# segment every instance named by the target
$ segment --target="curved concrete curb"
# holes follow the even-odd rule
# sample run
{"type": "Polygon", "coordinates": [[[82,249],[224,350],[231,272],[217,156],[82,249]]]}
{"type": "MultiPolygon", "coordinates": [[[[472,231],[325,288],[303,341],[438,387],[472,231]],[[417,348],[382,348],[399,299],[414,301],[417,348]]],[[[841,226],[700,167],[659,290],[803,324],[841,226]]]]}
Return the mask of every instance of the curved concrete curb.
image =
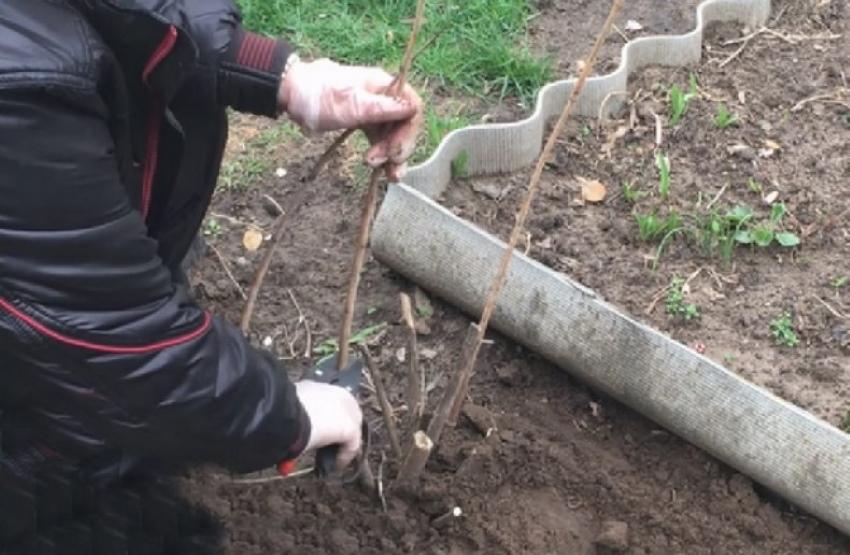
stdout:
{"type": "MultiPolygon", "coordinates": [[[[546,123],[560,114],[574,87],[575,79],[553,82],[540,90],[534,113],[528,118],[518,122],[470,126],[448,134],[430,158],[422,164],[410,169],[404,179],[405,183],[431,197],[437,197],[451,181],[451,162],[465,152],[468,157],[467,168],[470,176],[505,173],[521,169],[535,162],[541,151],[546,123]]],[[[603,103],[605,116],[622,106],[623,100],[619,95],[606,99],[610,94],[627,90],[628,77],[640,69],[650,65],[680,66],[698,62],[701,56],[703,31],[709,22],[735,21],[754,26],[763,24],[770,14],[770,0],[708,0],[698,7],[696,28],[688,34],[675,36],[645,37],[634,40],[623,46],[620,66],[614,73],[589,79],[576,107],[575,115],[596,117],[603,103]]]]}
{"type": "MultiPolygon", "coordinates": [[[[540,354],[582,380],[626,404],[845,533],[850,534],[850,436],[628,316],[598,298],[594,292],[520,254],[516,254],[492,322],[494,328],[540,354]]],[[[376,220],[371,244],[377,259],[430,291],[474,315],[479,315],[506,244],[453,214],[433,201],[451,181],[451,160],[466,151],[470,175],[510,172],[532,164],[540,153],[546,121],[560,113],[574,83],[561,80],[542,89],[534,115],[521,122],[470,127],[450,134],[428,162],[409,171],[406,185],[391,185],[376,220]]],[[[697,29],[682,36],[640,38],[624,47],[622,63],[616,72],[592,79],[580,100],[579,113],[595,117],[609,93],[626,89],[628,75],[646,65],[682,65],[699,61],[703,30],[708,22],[734,20],[754,26],[765,23],[770,11],[770,0],[708,0],[698,7],[697,29]]],[[[612,110],[619,101],[608,99],[607,108],[612,110]]]]}

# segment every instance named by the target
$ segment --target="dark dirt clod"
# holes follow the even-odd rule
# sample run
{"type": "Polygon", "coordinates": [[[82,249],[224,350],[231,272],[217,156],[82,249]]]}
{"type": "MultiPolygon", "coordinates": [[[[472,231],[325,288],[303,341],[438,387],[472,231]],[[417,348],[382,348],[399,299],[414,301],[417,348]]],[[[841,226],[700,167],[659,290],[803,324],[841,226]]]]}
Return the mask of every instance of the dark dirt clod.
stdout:
{"type": "Polygon", "coordinates": [[[628,535],[628,524],[624,522],[611,520],[602,523],[601,531],[595,541],[596,545],[616,553],[624,552],[629,548],[628,535]]]}

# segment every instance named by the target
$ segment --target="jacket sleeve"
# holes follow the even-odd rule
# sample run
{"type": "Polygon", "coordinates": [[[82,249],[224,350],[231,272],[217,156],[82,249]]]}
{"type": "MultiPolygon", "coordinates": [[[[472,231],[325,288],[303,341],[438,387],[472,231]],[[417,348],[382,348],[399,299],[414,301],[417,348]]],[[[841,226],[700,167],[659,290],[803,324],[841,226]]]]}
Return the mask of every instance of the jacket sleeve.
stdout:
{"type": "MultiPolygon", "coordinates": [[[[132,210],[117,170],[105,113],[78,109],[44,91],[0,92],[0,348],[14,350],[35,369],[52,395],[62,396],[62,406],[70,406],[81,421],[92,422],[109,441],[138,454],[179,462],[209,462],[243,473],[269,467],[300,454],[310,434],[309,421],[286,374],[271,356],[251,347],[235,327],[202,311],[174,281],[157,256],[157,244],[148,237],[139,213],[132,210]]],[[[39,400],[50,407],[51,398],[39,400]]]]}
{"type": "Polygon", "coordinates": [[[198,50],[200,71],[191,82],[196,86],[198,78],[204,80],[201,86],[213,88],[220,105],[227,106],[239,111],[277,118],[279,111],[277,98],[282,74],[288,59],[295,49],[291,44],[281,39],[269,38],[245,29],[242,25],[241,13],[231,0],[176,0],[171,6],[177,12],[164,14],[190,35],[198,50]]]}

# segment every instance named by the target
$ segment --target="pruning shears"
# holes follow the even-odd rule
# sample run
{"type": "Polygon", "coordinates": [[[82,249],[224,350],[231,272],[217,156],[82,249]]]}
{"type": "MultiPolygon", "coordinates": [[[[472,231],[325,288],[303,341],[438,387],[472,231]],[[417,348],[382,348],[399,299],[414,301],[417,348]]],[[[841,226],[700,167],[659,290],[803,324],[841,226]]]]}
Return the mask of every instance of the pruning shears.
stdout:
{"type": "MultiPolygon", "coordinates": [[[[360,390],[362,381],[364,364],[362,360],[355,358],[350,360],[348,366],[342,369],[337,369],[337,354],[322,360],[304,375],[304,379],[343,387],[356,397],[360,390]]],[[[314,474],[318,477],[324,479],[335,474],[337,470],[336,465],[340,445],[329,445],[318,450],[315,457],[314,474]]],[[[364,420],[361,430],[362,436],[362,450],[357,471],[352,479],[356,479],[362,470],[362,466],[366,463],[368,453],[370,449],[371,435],[368,423],[364,420]]],[[[297,464],[297,460],[288,460],[279,464],[278,470],[281,475],[288,476],[295,472],[297,464]]],[[[351,481],[346,478],[345,482],[351,481]]]]}

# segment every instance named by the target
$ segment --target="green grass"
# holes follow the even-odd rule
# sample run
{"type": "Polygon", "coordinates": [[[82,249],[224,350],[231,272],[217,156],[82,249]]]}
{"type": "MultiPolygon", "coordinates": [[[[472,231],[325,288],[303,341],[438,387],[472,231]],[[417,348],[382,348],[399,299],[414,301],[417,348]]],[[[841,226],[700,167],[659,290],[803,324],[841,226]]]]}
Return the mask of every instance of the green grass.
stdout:
{"type": "MultiPolygon", "coordinates": [[[[430,86],[447,88],[452,92],[488,98],[514,96],[529,102],[539,87],[551,79],[552,61],[534,54],[528,48],[525,34],[532,11],[527,0],[449,0],[428,3],[425,24],[418,43],[423,44],[437,34],[436,39],[414,60],[414,79],[427,80],[430,86]]],[[[347,1],[291,0],[237,0],[242,10],[246,27],[273,36],[282,36],[310,55],[327,56],[344,63],[380,65],[392,72],[400,63],[410,30],[410,21],[415,11],[415,0],[351,0],[347,1]]]]}
{"type": "Polygon", "coordinates": [[[260,181],[262,177],[270,175],[274,168],[275,158],[272,154],[276,147],[285,140],[289,142],[304,140],[303,136],[295,125],[288,121],[284,121],[263,130],[256,136],[246,142],[244,151],[225,161],[222,165],[219,177],[219,186],[225,190],[246,188],[260,181]]]}

